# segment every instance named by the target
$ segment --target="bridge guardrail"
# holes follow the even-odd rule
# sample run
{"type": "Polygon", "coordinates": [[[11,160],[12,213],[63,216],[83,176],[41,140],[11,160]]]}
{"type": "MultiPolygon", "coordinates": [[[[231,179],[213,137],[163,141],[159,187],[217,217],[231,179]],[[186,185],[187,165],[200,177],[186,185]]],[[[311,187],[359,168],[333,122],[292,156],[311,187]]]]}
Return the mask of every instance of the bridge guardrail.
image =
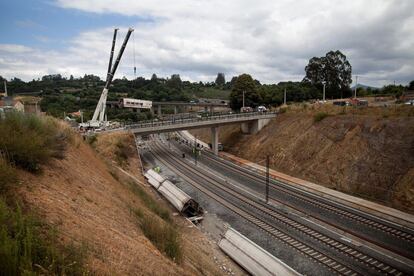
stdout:
{"type": "Polygon", "coordinates": [[[268,115],[277,114],[277,112],[249,112],[245,113],[233,113],[235,114],[221,113],[203,117],[192,117],[182,118],[184,117],[178,118],[173,118],[172,120],[164,121],[157,121],[153,120],[149,122],[134,124],[125,125],[125,129],[145,128],[179,124],[196,122],[205,121],[213,121],[218,120],[238,118],[242,118],[268,115]]]}

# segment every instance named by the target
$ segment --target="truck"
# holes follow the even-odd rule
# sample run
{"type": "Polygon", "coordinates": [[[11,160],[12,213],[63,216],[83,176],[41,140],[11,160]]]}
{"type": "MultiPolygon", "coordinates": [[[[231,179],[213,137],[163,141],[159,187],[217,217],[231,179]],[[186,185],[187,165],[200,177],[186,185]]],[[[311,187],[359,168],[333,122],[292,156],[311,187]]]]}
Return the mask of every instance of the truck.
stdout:
{"type": "Polygon", "coordinates": [[[259,106],[255,109],[259,112],[267,112],[267,110],[265,106],[261,105],[262,106],[259,106]]]}

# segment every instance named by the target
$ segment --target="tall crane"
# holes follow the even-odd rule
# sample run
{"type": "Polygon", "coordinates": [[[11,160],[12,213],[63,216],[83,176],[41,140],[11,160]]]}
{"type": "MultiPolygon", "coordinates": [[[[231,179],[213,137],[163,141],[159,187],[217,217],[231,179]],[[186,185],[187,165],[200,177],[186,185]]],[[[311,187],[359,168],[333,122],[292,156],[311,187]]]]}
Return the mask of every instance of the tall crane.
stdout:
{"type": "Polygon", "coordinates": [[[105,113],[106,107],[106,103],[109,87],[112,81],[124,51],[132,32],[135,31],[131,28],[129,28],[122,45],[119,51],[116,60],[112,67],[112,65],[115,46],[117,33],[118,29],[114,29],[114,32],[112,44],[110,56],[108,68],[106,82],[95,110],[93,115],[92,120],[87,123],[87,127],[97,128],[101,127],[106,126],[105,113]]]}

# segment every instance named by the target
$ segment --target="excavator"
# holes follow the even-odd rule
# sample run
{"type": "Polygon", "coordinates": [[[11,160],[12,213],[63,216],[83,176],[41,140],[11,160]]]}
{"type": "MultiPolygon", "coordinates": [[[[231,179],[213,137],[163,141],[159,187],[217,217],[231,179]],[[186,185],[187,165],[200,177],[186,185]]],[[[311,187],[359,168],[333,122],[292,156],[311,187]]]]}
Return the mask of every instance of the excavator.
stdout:
{"type": "Polygon", "coordinates": [[[82,129],[102,129],[108,127],[109,125],[105,115],[107,97],[110,85],[112,81],[121,59],[126,46],[131,35],[134,30],[135,29],[129,28],[122,45],[119,51],[116,59],[114,64],[112,66],[113,59],[116,40],[118,29],[114,29],[114,33],[113,38],[111,50],[109,62],[107,73],[106,82],[97,105],[91,120],[85,123],[80,124],[79,127],[82,129]]]}

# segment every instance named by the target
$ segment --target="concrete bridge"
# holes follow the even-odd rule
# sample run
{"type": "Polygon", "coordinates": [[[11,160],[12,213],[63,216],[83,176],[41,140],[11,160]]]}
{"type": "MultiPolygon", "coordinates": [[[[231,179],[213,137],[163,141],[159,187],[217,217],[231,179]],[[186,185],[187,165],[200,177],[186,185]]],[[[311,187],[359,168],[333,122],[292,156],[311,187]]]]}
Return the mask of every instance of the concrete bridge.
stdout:
{"type": "Polygon", "coordinates": [[[229,124],[240,123],[242,132],[252,134],[256,133],[264,127],[271,119],[276,117],[276,112],[248,112],[250,113],[226,114],[216,114],[211,116],[203,117],[176,118],[171,120],[163,121],[154,121],[135,124],[125,126],[125,129],[137,135],[146,135],[155,133],[172,132],[176,131],[200,128],[205,128],[210,127],[212,136],[212,149],[215,154],[218,154],[218,127],[224,125],[229,124]]]}

